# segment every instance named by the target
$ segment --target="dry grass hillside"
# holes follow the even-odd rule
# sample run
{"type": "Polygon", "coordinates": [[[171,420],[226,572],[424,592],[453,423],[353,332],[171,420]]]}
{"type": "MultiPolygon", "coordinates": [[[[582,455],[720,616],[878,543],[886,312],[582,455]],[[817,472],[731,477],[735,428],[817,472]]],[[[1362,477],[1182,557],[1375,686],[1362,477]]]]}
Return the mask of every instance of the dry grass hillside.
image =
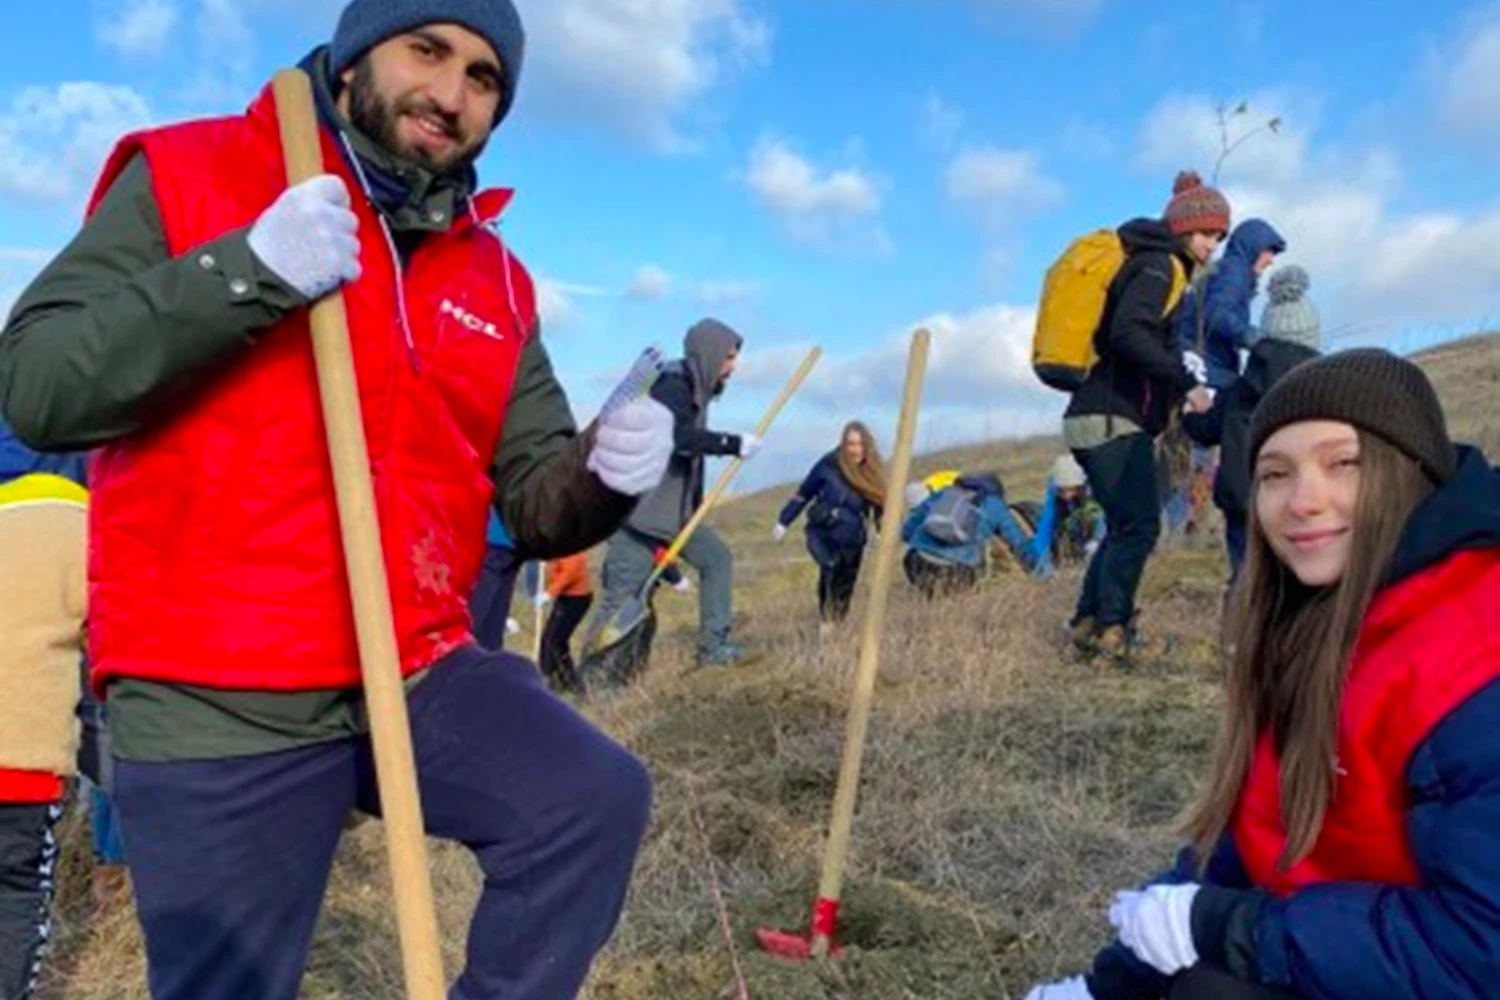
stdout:
{"type": "MultiPolygon", "coordinates": [[[[802,928],[815,891],[823,830],[839,760],[848,683],[856,656],[857,623],[819,642],[814,620],[813,571],[795,535],[776,546],[768,531],[784,490],[771,490],[735,501],[714,518],[739,559],[737,601],[744,635],[762,655],[757,664],[725,673],[688,671],[693,599],[665,592],[659,600],[665,623],[651,671],[638,688],[586,710],[648,761],[658,783],[655,817],[620,930],[584,995],[590,1000],[995,1000],[1020,995],[1038,978],[1077,970],[1107,934],[1103,912],[1111,892],[1161,866],[1173,849],[1172,819],[1188,798],[1215,725],[1218,667],[1214,642],[1223,565],[1216,547],[1178,547],[1154,558],[1142,596],[1150,624],[1181,639],[1169,660],[1126,673],[1096,674],[1060,655],[1061,633],[1078,583],[1076,571],[1045,584],[1003,575],[972,595],[928,607],[898,579],[888,620],[842,920],[846,956],[827,963],[786,965],[755,952],[752,932],[767,923],[802,928]]],[[[303,995],[318,1000],[394,1000],[403,994],[379,826],[371,823],[348,835],[341,850],[303,995]]],[[[135,1000],[146,997],[139,937],[124,904],[95,913],[88,902],[85,833],[74,819],[61,884],[57,950],[44,995],[50,1000],[135,1000]]],[[[1500,336],[1446,345],[1422,357],[1446,401],[1455,433],[1500,455],[1500,336]]],[[[999,468],[1015,496],[1035,495],[1058,443],[1041,440],[996,443],[923,458],[917,467],[999,468]]],[[[435,844],[433,864],[452,973],[459,964],[477,873],[462,850],[435,844]]]]}

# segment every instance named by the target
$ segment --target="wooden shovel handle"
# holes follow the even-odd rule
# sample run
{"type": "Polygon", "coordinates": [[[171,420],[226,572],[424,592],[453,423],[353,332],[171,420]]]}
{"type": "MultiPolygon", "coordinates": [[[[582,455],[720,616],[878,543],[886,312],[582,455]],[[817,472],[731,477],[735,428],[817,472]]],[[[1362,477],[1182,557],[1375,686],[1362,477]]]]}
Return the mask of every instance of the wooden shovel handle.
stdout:
{"type": "MultiPolygon", "coordinates": [[[[358,389],[343,297],[336,291],[312,304],[310,316],[312,341],[369,716],[407,992],[408,1000],[444,1000],[445,984],[408,717],[358,389]]],[[[309,78],[299,69],[278,71],[272,83],[289,187],[324,172],[319,131],[309,78]]]]}
{"type": "MultiPolygon", "coordinates": [[[[862,623],[856,676],[848,718],[844,754],[834,800],[817,905],[827,911],[835,910],[839,899],[850,839],[862,759],[879,660],[879,649],[889,592],[899,549],[904,503],[904,485],[909,474],[923,380],[930,341],[928,330],[918,328],[912,339],[893,459],[888,471],[878,546],[868,602],[862,623]]],[[[819,958],[829,953],[832,917],[816,921],[810,949],[819,958]]]]}

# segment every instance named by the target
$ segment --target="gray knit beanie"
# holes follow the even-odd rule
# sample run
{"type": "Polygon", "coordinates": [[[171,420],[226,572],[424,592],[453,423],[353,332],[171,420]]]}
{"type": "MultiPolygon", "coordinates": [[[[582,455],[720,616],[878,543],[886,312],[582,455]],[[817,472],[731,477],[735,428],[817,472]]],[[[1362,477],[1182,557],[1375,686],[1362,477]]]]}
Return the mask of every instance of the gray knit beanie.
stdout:
{"type": "Polygon", "coordinates": [[[1302,266],[1288,265],[1277,270],[1270,278],[1268,284],[1269,303],[1263,311],[1260,327],[1263,337],[1300,345],[1316,350],[1320,350],[1321,328],[1319,316],[1315,308],[1305,297],[1310,287],[1310,278],[1302,266]]]}
{"type": "Polygon", "coordinates": [[[397,35],[423,25],[447,23],[457,24],[481,36],[492,46],[500,60],[503,86],[494,121],[496,125],[505,117],[513,103],[524,57],[525,35],[519,14],[511,0],[352,0],[340,16],[330,47],[330,69],[335,78],[351,66],[369,49],[397,35]]]}
{"type": "Polygon", "coordinates": [[[1345,422],[1381,438],[1416,461],[1436,484],[1446,483],[1456,472],[1457,458],[1438,395],[1423,370],[1412,362],[1379,348],[1361,348],[1342,351],[1297,365],[1266,393],[1252,415],[1250,456],[1252,461],[1269,437],[1282,427],[1307,420],[1331,420],[1345,422]]]}

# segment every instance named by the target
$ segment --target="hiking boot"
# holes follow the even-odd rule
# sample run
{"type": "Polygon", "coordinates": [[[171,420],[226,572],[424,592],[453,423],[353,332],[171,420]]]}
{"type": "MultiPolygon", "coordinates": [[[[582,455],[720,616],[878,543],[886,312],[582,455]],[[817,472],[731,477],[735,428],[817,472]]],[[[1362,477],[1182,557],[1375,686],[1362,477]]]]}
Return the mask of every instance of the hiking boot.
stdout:
{"type": "Polygon", "coordinates": [[[1095,619],[1091,616],[1086,616],[1076,619],[1069,627],[1069,640],[1074,651],[1086,655],[1091,655],[1097,651],[1097,625],[1095,619]]]}
{"type": "Polygon", "coordinates": [[[745,648],[732,640],[725,639],[708,648],[700,648],[697,657],[697,666],[701,668],[730,668],[743,665],[749,658],[745,648]]]}
{"type": "Polygon", "coordinates": [[[1156,637],[1148,636],[1137,629],[1114,624],[1101,630],[1095,640],[1094,666],[1128,668],[1143,663],[1147,663],[1165,658],[1172,651],[1173,643],[1169,637],[1156,637]]]}

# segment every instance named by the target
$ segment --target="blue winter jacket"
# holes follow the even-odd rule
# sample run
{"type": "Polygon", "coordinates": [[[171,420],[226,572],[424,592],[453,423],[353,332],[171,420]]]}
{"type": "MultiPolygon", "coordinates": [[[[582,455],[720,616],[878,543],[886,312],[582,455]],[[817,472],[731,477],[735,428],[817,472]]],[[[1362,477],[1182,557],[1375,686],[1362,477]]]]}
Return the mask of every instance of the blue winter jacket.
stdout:
{"type": "Polygon", "coordinates": [[[1248,349],[1258,334],[1251,322],[1251,305],[1257,291],[1257,278],[1253,265],[1263,251],[1285,252],[1286,244],[1273,227],[1263,220],[1251,218],[1236,227],[1222,255],[1201,289],[1202,301],[1198,301],[1196,294],[1186,298],[1176,320],[1178,342],[1184,350],[1196,350],[1201,322],[1203,338],[1202,352],[1208,371],[1208,382],[1215,390],[1227,387],[1240,372],[1240,350],[1248,349]]]}
{"type": "Polygon", "coordinates": [[[1051,571],[1050,557],[1039,559],[1014,513],[1010,508],[996,478],[987,476],[964,476],[947,489],[966,488],[976,491],[980,495],[978,527],[975,538],[968,543],[952,544],[934,538],[923,528],[923,522],[930,508],[944,491],[937,491],[929,496],[908,514],[902,528],[902,540],[913,549],[949,562],[978,568],[982,565],[985,549],[998,533],[1012,554],[1030,572],[1046,575],[1051,571]]]}
{"type": "Polygon", "coordinates": [[[796,492],[782,508],[777,522],[789,528],[806,509],[807,517],[805,529],[809,551],[820,565],[827,565],[841,553],[862,549],[866,543],[866,522],[880,516],[880,510],[852,487],[839,469],[837,451],[825,455],[816,462],[796,492]]]}
{"type": "Polygon", "coordinates": [[[80,485],[86,485],[86,459],[84,453],[44,453],[35,451],[20,441],[6,422],[0,419],[0,483],[8,482],[26,475],[42,473],[56,475],[70,480],[80,485]]]}
{"type": "MultiPolygon", "coordinates": [[[[1193,935],[1200,954],[1221,935],[1204,931],[1223,920],[1223,902],[1228,899],[1241,929],[1234,962],[1251,968],[1253,981],[1288,990],[1307,1000],[1374,1000],[1378,998],[1423,998],[1427,1000],[1479,1000],[1500,995],[1500,680],[1475,692],[1435,726],[1406,762],[1408,841],[1422,881],[1414,887],[1334,881],[1308,887],[1281,899],[1252,888],[1231,837],[1224,837],[1211,860],[1192,911],[1193,935]],[[1219,902],[1202,906],[1211,893],[1219,902]]],[[[1403,580],[1461,550],[1500,546],[1500,475],[1476,449],[1461,448],[1458,474],[1420,507],[1405,530],[1388,582],[1403,580]]],[[[1164,995],[1166,980],[1117,942],[1100,952],[1087,979],[1094,1000],[1156,1000],[1164,995]]],[[[1153,881],[1162,885],[1196,881],[1196,859],[1185,849],[1172,869],[1153,881]]]]}

